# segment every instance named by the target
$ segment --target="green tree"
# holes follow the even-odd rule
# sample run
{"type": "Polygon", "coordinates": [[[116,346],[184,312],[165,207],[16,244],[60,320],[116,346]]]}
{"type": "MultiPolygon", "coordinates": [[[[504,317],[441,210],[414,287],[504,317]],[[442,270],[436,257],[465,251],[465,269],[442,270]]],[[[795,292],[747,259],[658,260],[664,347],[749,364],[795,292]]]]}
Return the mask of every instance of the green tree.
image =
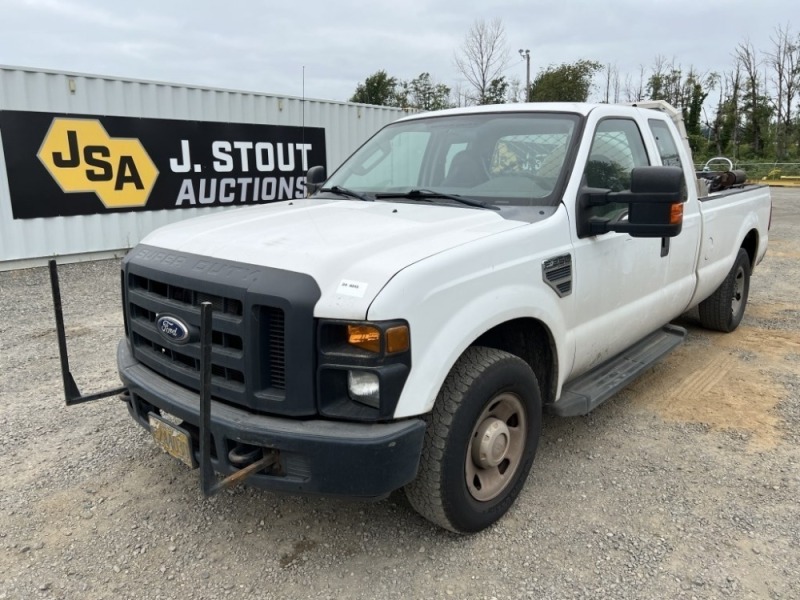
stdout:
{"type": "Polygon", "coordinates": [[[483,96],[480,100],[480,104],[484,105],[493,104],[502,104],[506,102],[508,94],[509,84],[504,76],[491,81],[483,96]]]}
{"type": "MultiPolygon", "coordinates": [[[[684,91],[681,108],[685,126],[691,149],[694,153],[699,150],[703,142],[701,127],[702,106],[708,96],[709,92],[691,70],[683,87],[684,91]]],[[[705,81],[708,83],[713,82],[715,76],[713,75],[705,81]]]]}
{"type": "Polygon", "coordinates": [[[402,91],[401,95],[405,98],[407,106],[421,110],[426,111],[442,110],[451,106],[449,98],[451,90],[447,85],[440,83],[435,83],[428,72],[423,72],[416,78],[401,84],[402,91]]]}
{"type": "Polygon", "coordinates": [[[744,81],[741,104],[743,121],[742,142],[748,145],[749,155],[754,156],[764,156],[764,152],[767,147],[766,140],[772,115],[772,110],[761,71],[763,64],[759,58],[756,50],[748,40],[739,44],[735,52],[735,58],[741,64],[744,81]]]}
{"type": "Polygon", "coordinates": [[[715,117],[710,128],[714,146],[711,150],[713,155],[721,155],[730,154],[734,157],[738,156],[740,113],[741,115],[740,100],[742,82],[740,66],[737,62],[735,68],[723,75],[720,80],[721,90],[715,117]]]}
{"type": "Polygon", "coordinates": [[[588,99],[594,76],[603,66],[598,62],[587,60],[580,60],[574,63],[565,63],[558,66],[551,66],[539,73],[531,84],[530,99],[535,102],[556,102],[560,101],[577,102],[584,102],[588,99]]]}
{"type": "Polygon", "coordinates": [[[385,70],[380,70],[375,73],[367,77],[363,83],[358,84],[354,94],[349,101],[353,102],[376,105],[393,106],[401,106],[398,95],[398,81],[395,77],[390,77],[385,70]]]}
{"type": "Polygon", "coordinates": [[[775,109],[776,116],[775,127],[776,157],[779,161],[786,159],[792,145],[792,133],[795,126],[795,102],[800,84],[800,34],[795,34],[791,32],[788,25],[776,28],[775,33],[771,39],[773,46],[772,52],[767,53],[767,65],[772,71],[773,96],[770,100],[775,109]]]}
{"type": "Polygon", "coordinates": [[[657,56],[646,84],[647,97],[652,100],[664,100],[676,108],[681,110],[689,142],[694,153],[704,146],[701,123],[703,105],[711,90],[715,87],[719,77],[715,73],[705,76],[700,76],[692,66],[685,74],[680,66],[673,63],[668,64],[662,56],[657,56]]]}
{"type": "Polygon", "coordinates": [[[773,109],[767,96],[760,94],[752,95],[748,93],[744,97],[742,103],[743,116],[742,131],[742,141],[748,145],[749,156],[765,158],[767,157],[774,158],[773,154],[770,148],[770,123],[773,113],[773,109]]]}

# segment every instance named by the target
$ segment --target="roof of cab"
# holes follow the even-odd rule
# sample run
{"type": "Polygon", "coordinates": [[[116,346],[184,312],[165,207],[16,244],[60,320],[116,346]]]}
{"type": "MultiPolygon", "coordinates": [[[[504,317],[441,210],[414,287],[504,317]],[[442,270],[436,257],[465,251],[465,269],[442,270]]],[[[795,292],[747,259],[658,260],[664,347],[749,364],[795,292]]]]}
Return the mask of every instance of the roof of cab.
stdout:
{"type": "MultiPolygon", "coordinates": [[[[549,112],[573,113],[586,116],[594,109],[601,106],[610,106],[607,104],[587,103],[549,102],[534,102],[530,103],[495,104],[455,108],[437,111],[417,113],[400,119],[397,122],[434,117],[490,113],[549,112]]],[[[620,114],[634,114],[638,109],[632,105],[613,105],[620,110],[620,114]]]]}

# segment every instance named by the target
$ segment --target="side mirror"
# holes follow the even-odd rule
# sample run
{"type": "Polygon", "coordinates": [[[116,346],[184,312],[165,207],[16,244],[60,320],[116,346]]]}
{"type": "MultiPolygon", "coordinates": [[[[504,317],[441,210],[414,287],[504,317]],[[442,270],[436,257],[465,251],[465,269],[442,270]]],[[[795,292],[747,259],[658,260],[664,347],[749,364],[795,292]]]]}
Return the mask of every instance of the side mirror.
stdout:
{"type": "Polygon", "coordinates": [[[310,168],[306,174],[306,184],[307,195],[309,196],[315,193],[322,188],[326,180],[326,171],[324,166],[318,165],[310,168]]]}
{"type": "Polygon", "coordinates": [[[630,191],[620,192],[612,192],[603,189],[583,187],[579,193],[578,202],[578,237],[587,237],[613,231],[627,233],[633,237],[652,237],[657,238],[677,236],[681,232],[683,219],[683,205],[687,199],[685,179],[682,169],[678,167],[649,166],[634,168],[631,172],[630,191]],[[628,210],[609,219],[592,214],[592,208],[607,205],[613,203],[628,204],[628,210]]]}

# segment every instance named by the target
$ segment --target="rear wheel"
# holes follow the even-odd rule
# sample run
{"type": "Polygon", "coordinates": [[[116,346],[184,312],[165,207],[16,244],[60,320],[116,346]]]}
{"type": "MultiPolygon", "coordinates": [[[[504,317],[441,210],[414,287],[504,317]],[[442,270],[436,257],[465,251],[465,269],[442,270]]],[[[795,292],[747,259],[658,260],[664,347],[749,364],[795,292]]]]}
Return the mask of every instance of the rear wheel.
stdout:
{"type": "Polygon", "coordinates": [[[444,383],[430,416],[417,479],[406,487],[406,493],[413,507],[427,519],[454,532],[465,533],[480,531],[495,522],[510,508],[523,486],[533,461],[541,428],[541,399],[538,382],[529,365],[514,355],[498,350],[482,347],[473,347],[468,349],[456,363],[444,383]]]}
{"type": "Polygon", "coordinates": [[[725,279],[716,291],[699,305],[699,314],[701,323],[705,328],[725,332],[730,332],[737,328],[743,317],[748,299],[751,266],[749,256],[744,249],[739,249],[735,262],[725,279]]]}

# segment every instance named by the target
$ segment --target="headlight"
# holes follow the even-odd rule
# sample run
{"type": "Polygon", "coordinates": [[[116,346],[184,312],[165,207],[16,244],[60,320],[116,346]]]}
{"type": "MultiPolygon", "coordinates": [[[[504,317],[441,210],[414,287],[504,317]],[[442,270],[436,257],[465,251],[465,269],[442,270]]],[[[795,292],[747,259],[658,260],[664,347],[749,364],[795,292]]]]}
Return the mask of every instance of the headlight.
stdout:
{"type": "Polygon", "coordinates": [[[410,337],[407,325],[401,325],[382,330],[377,327],[369,325],[347,325],[347,333],[348,343],[352,346],[376,353],[381,352],[381,345],[385,348],[386,354],[394,354],[407,351],[410,345],[410,337]]]}
{"type": "Polygon", "coordinates": [[[408,325],[394,321],[389,323],[351,323],[332,321],[325,321],[321,323],[320,342],[320,348],[325,353],[337,354],[354,352],[363,356],[382,354],[391,355],[406,352],[410,349],[410,335],[408,325]]]}
{"type": "Polygon", "coordinates": [[[347,325],[347,343],[353,346],[372,352],[379,353],[381,348],[381,332],[377,327],[366,325],[347,325]]]}
{"type": "Polygon", "coordinates": [[[351,322],[334,320],[320,320],[318,332],[318,378],[317,397],[320,414],[328,417],[367,421],[391,419],[411,367],[410,334],[408,323],[400,320],[351,322]]]}

